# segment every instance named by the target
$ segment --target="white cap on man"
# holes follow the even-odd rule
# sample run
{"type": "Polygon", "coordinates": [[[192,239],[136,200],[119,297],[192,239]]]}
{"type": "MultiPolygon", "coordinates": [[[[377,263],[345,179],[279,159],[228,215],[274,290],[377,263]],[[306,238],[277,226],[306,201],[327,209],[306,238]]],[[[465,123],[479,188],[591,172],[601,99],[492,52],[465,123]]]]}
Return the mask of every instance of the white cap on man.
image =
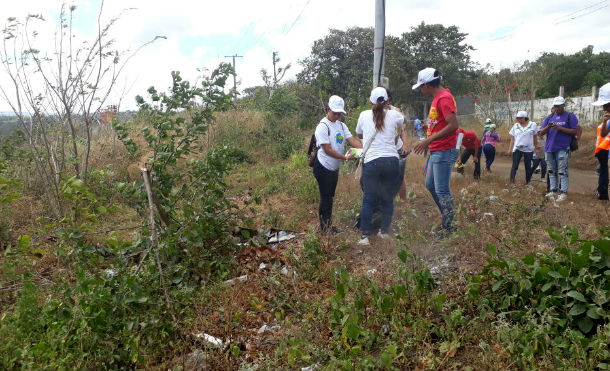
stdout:
{"type": "Polygon", "coordinates": [[[437,71],[433,68],[428,67],[420,71],[419,70],[417,83],[412,86],[412,90],[414,90],[418,89],[421,85],[429,83],[435,80],[440,78],[440,76],[434,76],[436,72],[437,71]]]}
{"type": "Polygon", "coordinates": [[[517,118],[528,118],[528,113],[525,111],[518,111],[516,115],[517,118]]]}
{"type": "Polygon", "coordinates": [[[600,88],[599,93],[598,100],[592,103],[595,106],[602,106],[607,104],[610,103],[610,83],[607,83],[600,88]]]}
{"type": "Polygon", "coordinates": [[[383,98],[384,102],[388,101],[388,95],[386,89],[382,87],[375,87],[371,92],[370,98],[370,102],[374,104],[378,103],[379,98],[383,98]]]}
{"type": "Polygon", "coordinates": [[[565,99],[563,97],[559,96],[558,96],[553,99],[553,106],[560,106],[565,104],[565,99]]]}
{"type": "Polygon", "coordinates": [[[490,118],[487,118],[485,122],[486,123],[488,124],[493,122],[492,121],[490,118]]]}
{"type": "Polygon", "coordinates": [[[346,113],[344,109],[344,100],[340,97],[336,95],[334,95],[329,98],[328,106],[331,111],[337,113],[341,113],[345,114],[346,113]]]}

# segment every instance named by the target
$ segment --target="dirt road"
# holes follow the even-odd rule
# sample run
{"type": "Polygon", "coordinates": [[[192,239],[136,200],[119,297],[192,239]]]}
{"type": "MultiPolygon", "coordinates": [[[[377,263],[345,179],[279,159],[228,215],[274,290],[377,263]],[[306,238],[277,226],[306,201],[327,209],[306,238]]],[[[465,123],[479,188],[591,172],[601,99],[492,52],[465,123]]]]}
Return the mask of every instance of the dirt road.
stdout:
{"type": "MultiPolygon", "coordinates": [[[[598,176],[594,168],[589,171],[571,168],[569,170],[569,178],[570,182],[569,191],[575,193],[596,195],[598,176]]],[[[492,166],[492,170],[494,174],[502,176],[508,183],[512,162],[508,157],[502,156],[497,156],[492,166]]],[[[516,183],[523,183],[525,178],[524,171],[524,166],[523,161],[520,164],[516,178],[516,183]]],[[[465,174],[471,176],[474,169],[472,163],[472,159],[469,160],[466,165],[465,174]]],[[[540,182],[540,174],[534,174],[532,178],[532,182],[540,182]]],[[[484,167],[485,159],[483,155],[481,159],[483,171],[482,177],[486,176],[485,175],[484,167]]]]}

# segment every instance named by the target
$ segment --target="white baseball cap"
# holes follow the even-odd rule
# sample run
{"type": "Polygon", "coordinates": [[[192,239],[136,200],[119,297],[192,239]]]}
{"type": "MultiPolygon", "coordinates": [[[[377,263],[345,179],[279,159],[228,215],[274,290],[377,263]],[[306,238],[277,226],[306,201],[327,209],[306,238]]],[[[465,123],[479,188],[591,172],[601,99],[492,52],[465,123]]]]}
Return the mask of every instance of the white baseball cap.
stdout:
{"type": "Polygon", "coordinates": [[[421,86],[421,85],[426,84],[440,78],[440,76],[434,76],[436,70],[433,68],[428,67],[420,71],[419,70],[417,83],[412,86],[412,90],[415,90],[421,86]]]}
{"type": "Polygon", "coordinates": [[[564,105],[565,103],[565,99],[563,97],[559,96],[553,99],[553,106],[557,106],[564,105]]]}
{"type": "Polygon", "coordinates": [[[331,111],[337,113],[341,113],[345,114],[346,113],[344,109],[344,100],[340,97],[336,95],[334,95],[329,98],[328,106],[331,111]]]}
{"type": "Polygon", "coordinates": [[[528,118],[528,115],[526,111],[518,111],[516,115],[517,118],[528,118]]]}
{"type": "Polygon", "coordinates": [[[598,100],[592,103],[595,106],[602,106],[606,104],[610,103],[610,83],[607,83],[600,88],[599,93],[598,100]]]}
{"type": "Polygon", "coordinates": [[[491,123],[493,121],[489,118],[487,118],[485,122],[487,123],[491,123]]]}
{"type": "Polygon", "coordinates": [[[386,89],[382,87],[376,87],[371,91],[370,100],[371,103],[376,104],[379,98],[383,98],[384,102],[389,100],[388,99],[388,95],[386,89]]]}

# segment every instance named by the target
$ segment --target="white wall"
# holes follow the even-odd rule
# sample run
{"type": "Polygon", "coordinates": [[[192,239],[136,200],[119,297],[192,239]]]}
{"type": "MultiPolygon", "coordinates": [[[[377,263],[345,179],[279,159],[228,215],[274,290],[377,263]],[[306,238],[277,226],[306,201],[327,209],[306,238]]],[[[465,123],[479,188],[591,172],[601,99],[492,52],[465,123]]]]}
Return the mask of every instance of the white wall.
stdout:
{"type": "MultiPolygon", "coordinates": [[[[601,119],[602,115],[601,107],[595,107],[590,104],[596,100],[591,96],[578,97],[566,98],[566,110],[573,112],[577,115],[580,125],[587,126],[597,125],[601,119]]],[[[531,121],[541,123],[550,112],[552,105],[553,98],[539,99],[534,101],[534,113],[529,112],[531,108],[531,101],[511,102],[510,107],[511,115],[514,116],[518,110],[524,110],[528,112],[531,121]]],[[[515,121],[513,120],[508,120],[508,110],[507,103],[496,103],[494,106],[495,115],[497,119],[507,121],[515,121]]],[[[476,105],[475,110],[476,114],[481,120],[485,120],[485,114],[481,112],[480,106],[476,105]]]]}

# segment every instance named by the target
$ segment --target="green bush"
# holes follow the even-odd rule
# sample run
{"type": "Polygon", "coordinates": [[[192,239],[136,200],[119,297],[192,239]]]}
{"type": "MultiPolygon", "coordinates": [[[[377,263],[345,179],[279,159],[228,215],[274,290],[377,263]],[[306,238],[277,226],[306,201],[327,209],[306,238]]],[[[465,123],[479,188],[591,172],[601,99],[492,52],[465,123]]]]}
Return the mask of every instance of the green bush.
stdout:
{"type": "Polygon", "coordinates": [[[511,351],[523,361],[526,354],[543,356],[548,353],[552,355],[556,364],[572,359],[571,367],[601,368],[607,370],[610,352],[597,352],[599,342],[609,339],[610,301],[610,239],[581,240],[575,228],[568,228],[562,233],[549,230],[549,235],[558,245],[553,252],[535,255],[529,253],[520,261],[502,258],[494,246],[489,246],[490,259],[480,274],[473,277],[469,292],[481,311],[494,312],[499,320],[507,320],[510,325],[504,326],[503,335],[512,342],[511,351]],[[573,357],[576,348],[580,349],[579,357],[573,357]],[[588,364],[589,360],[595,360],[595,365],[588,364]]]}

